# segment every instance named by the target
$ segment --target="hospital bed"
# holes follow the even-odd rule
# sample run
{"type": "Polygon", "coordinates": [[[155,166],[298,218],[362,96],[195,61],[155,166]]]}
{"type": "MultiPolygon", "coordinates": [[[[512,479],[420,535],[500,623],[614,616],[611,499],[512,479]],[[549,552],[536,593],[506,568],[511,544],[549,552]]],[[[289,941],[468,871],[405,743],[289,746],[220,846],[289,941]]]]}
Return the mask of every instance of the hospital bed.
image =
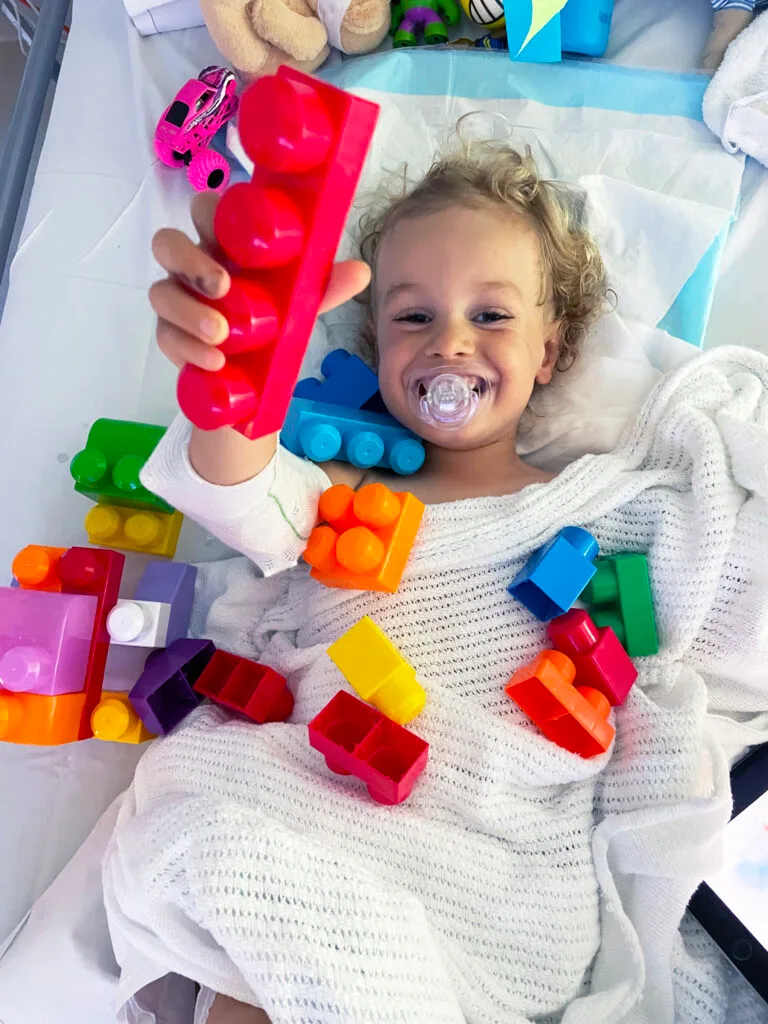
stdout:
{"type": "MultiPolygon", "coordinates": [[[[75,0],[72,26],[23,232],[13,264],[0,333],[0,574],[9,575],[13,553],[28,542],[82,543],[87,501],[74,493],[67,464],[98,415],[167,423],[173,411],[174,371],[155,351],[147,288],[158,272],[148,248],[152,232],[167,222],[189,228],[187,177],[159,165],[152,152],[153,124],[180,84],[218,56],[204,28],[139,38],[118,0],[75,0]]],[[[598,424],[604,433],[585,442],[597,449],[610,445],[660,373],[703,348],[734,342],[768,350],[763,303],[768,257],[760,232],[768,214],[768,181],[761,167],[726,156],[696,118],[704,83],[689,78],[709,28],[708,0],[618,0],[608,60],[633,70],[623,71],[625,109],[610,112],[612,130],[640,138],[640,113],[632,108],[632,95],[654,96],[651,113],[676,172],[657,163],[667,189],[688,189],[686,204],[700,202],[700,218],[686,216],[678,245],[695,262],[683,273],[672,258],[659,274],[682,274],[677,290],[654,314],[633,299],[628,246],[617,245],[614,271],[627,277],[626,297],[634,332],[607,334],[589,372],[616,396],[598,424]],[[658,80],[643,67],[681,73],[658,80]]],[[[0,744],[0,947],[87,836],[113,797],[128,785],[141,749],[90,741],[61,748],[36,749],[0,744]]],[[[30,922],[0,960],[0,1018],[6,1024],[98,1024],[114,1018],[106,1009],[116,973],[98,904],[98,834],[82,854],[38,905],[30,922]],[[54,999],[55,1016],[19,1012],[21,993],[35,986],[13,960],[30,927],[36,930],[42,960],[59,960],[65,977],[70,960],[92,964],[91,984],[54,999]],[[74,902],[92,926],[67,932],[48,924],[63,897],[74,902]]],[[[481,108],[493,133],[513,124],[520,142],[531,140],[543,165],[564,160],[548,150],[546,139],[564,134],[560,122],[542,122],[552,81],[561,73],[578,83],[567,67],[512,71],[503,55],[439,52],[364,58],[331,71],[332,80],[378,97],[398,88],[434,97],[421,103],[432,124],[481,108]],[[501,105],[493,79],[503,69],[516,100],[501,105]],[[460,105],[446,103],[446,91],[463,97],[460,105]]],[[[176,558],[205,561],[226,554],[219,544],[186,522],[176,558]]],[[[571,92],[573,138],[594,128],[580,108],[578,88],[571,92]]],[[[409,98],[386,106],[382,139],[386,149],[386,128],[414,106],[409,98]]],[[[647,216],[637,225],[647,252],[662,248],[647,216]]],[[[559,438],[544,437],[539,448],[567,458],[559,438]]],[[[110,665],[107,684],[128,686],[119,665],[110,665]]],[[[342,315],[325,333],[336,342],[347,325],[342,315]]],[[[0,239],[7,230],[8,208],[0,205],[0,239]]],[[[584,423],[591,411],[572,408],[572,422],[584,423]]]]}

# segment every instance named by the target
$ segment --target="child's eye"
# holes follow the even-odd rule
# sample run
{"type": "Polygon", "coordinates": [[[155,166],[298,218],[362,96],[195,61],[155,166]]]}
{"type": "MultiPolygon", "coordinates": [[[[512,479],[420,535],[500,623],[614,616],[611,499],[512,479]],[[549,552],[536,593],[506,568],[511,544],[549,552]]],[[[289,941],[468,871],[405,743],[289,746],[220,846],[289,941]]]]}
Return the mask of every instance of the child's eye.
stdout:
{"type": "Polygon", "coordinates": [[[482,324],[489,324],[500,323],[514,319],[513,315],[501,310],[490,309],[481,311],[474,316],[473,320],[482,324]]]}
{"type": "Polygon", "coordinates": [[[395,322],[423,325],[431,322],[431,318],[430,315],[424,312],[416,311],[409,311],[398,315],[393,318],[395,322]]]}

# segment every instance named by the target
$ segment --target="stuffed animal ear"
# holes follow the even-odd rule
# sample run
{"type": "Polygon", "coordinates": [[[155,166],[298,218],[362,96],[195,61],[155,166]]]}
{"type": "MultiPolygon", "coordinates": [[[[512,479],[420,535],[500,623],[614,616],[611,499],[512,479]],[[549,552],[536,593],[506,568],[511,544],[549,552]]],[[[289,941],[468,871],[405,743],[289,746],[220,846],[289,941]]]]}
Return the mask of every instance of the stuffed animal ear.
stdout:
{"type": "Polygon", "coordinates": [[[247,11],[247,0],[200,0],[200,6],[207,27],[216,46],[229,63],[233,65],[246,79],[265,73],[270,55],[270,47],[254,34],[247,11]]]}
{"type": "Polygon", "coordinates": [[[303,0],[250,0],[249,11],[253,31],[260,37],[284,51],[293,62],[313,62],[316,67],[327,54],[328,37],[324,26],[303,0]]]}

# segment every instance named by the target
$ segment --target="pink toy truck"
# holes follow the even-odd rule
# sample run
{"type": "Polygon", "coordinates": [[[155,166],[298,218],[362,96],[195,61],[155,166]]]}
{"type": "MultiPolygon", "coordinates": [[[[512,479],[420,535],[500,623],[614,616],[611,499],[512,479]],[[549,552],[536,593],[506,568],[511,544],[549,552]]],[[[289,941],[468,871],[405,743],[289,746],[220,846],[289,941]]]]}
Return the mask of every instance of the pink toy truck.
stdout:
{"type": "Polygon", "coordinates": [[[223,191],[229,182],[230,168],[226,159],[208,145],[219,128],[227,122],[237,110],[236,79],[230,70],[216,66],[209,66],[202,70],[198,78],[189,80],[179,91],[174,100],[164,112],[155,130],[154,147],[160,161],[170,167],[186,166],[189,182],[196,191],[223,191]]]}

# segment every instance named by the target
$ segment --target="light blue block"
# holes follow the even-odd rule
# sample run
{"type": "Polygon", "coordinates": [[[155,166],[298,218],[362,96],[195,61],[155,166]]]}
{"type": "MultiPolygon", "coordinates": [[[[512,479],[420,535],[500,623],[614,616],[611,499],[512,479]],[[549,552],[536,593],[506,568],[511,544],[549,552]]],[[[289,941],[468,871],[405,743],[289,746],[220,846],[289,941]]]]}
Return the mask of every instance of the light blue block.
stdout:
{"type": "Polygon", "coordinates": [[[595,57],[603,56],[607,48],[613,12],[614,0],[569,0],[561,12],[561,45],[563,53],[574,53],[595,57]]]}
{"type": "Polygon", "coordinates": [[[565,527],[560,533],[531,556],[526,564],[507,588],[509,593],[517,599],[541,621],[547,621],[568,612],[597,571],[594,562],[599,550],[598,544],[589,532],[579,527],[565,527]]]}
{"type": "Polygon", "coordinates": [[[319,463],[334,459],[348,462],[363,469],[379,466],[403,475],[415,473],[423,464],[425,456],[424,446],[419,438],[388,415],[298,398],[291,401],[280,436],[281,443],[295,454],[319,463]]]}

